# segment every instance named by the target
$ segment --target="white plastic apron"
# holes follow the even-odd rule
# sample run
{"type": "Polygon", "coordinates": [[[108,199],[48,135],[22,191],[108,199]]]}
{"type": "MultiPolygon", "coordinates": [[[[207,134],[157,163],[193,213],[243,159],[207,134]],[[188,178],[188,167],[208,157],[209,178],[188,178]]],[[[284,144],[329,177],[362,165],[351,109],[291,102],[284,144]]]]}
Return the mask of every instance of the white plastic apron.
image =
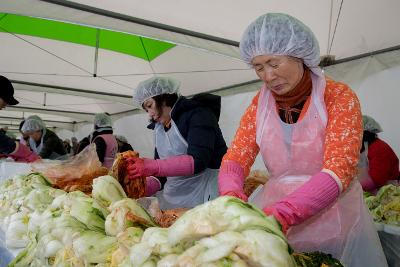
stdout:
{"type": "MultiPolygon", "coordinates": [[[[257,140],[263,160],[271,176],[268,182],[259,190],[251,196],[252,202],[262,209],[282,199],[308,181],[312,175],[322,170],[327,114],[324,102],[324,92],[326,84],[324,76],[314,70],[317,74],[311,73],[313,87],[310,104],[304,117],[295,124],[286,124],[281,120],[277,111],[275,101],[270,91],[263,86],[259,98],[257,116],[257,140]]],[[[301,224],[290,228],[287,234],[290,245],[297,251],[305,252],[316,251],[332,254],[348,267],[359,266],[387,266],[377,233],[363,201],[361,185],[357,182],[351,184],[349,189],[341,195],[338,201],[320,213],[301,224]]]]}
{"type": "MultiPolygon", "coordinates": [[[[46,133],[46,129],[43,129],[41,138],[40,143],[37,147],[36,142],[31,138],[29,138],[29,143],[30,147],[35,154],[40,155],[40,153],[43,148],[44,138],[46,133]]],[[[55,152],[52,152],[49,157],[48,159],[63,159],[59,157],[63,157],[61,155],[55,152]]]]}
{"type": "Polygon", "coordinates": [[[359,177],[360,183],[363,179],[367,178],[371,179],[368,173],[369,166],[368,155],[368,142],[364,142],[364,150],[361,154],[360,152],[360,156],[358,164],[359,173],[359,177]]]}
{"type": "MultiPolygon", "coordinates": [[[[360,155],[359,161],[358,164],[359,173],[358,175],[358,179],[361,183],[364,179],[368,179],[372,180],[372,179],[369,174],[369,170],[368,151],[368,142],[364,142],[364,150],[360,155]]],[[[398,186],[400,186],[400,180],[396,179],[394,180],[389,180],[385,183],[388,184],[392,184],[398,186]]],[[[376,194],[379,188],[375,188],[375,189],[370,191],[370,193],[375,194],[376,194]]]]}
{"type": "MultiPolygon", "coordinates": [[[[167,182],[165,183],[163,191],[157,193],[156,195],[159,201],[161,210],[179,208],[191,208],[197,205],[213,199],[218,196],[217,187],[217,183],[218,169],[206,169],[200,174],[192,176],[167,177],[167,182]]],[[[155,129],[155,145],[160,159],[165,159],[174,156],[183,155],[187,154],[188,145],[186,141],[182,136],[173,120],[171,120],[171,128],[166,132],[163,125],[159,123],[156,124],[155,129]]]]}
{"type": "MultiPolygon", "coordinates": [[[[359,171],[358,175],[358,179],[361,184],[364,179],[372,180],[372,179],[369,174],[369,170],[368,151],[368,142],[364,142],[364,150],[361,154],[360,152],[360,156],[358,164],[358,171],[359,171]]],[[[371,193],[375,194],[377,190],[375,189],[376,190],[372,190],[371,193]]]]}

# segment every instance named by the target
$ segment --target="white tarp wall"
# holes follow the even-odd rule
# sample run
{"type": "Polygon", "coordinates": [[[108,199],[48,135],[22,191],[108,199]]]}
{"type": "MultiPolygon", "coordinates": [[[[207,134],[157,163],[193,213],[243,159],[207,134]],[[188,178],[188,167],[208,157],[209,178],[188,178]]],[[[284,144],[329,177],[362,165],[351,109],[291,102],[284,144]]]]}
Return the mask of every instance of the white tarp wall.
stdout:
{"type": "Polygon", "coordinates": [[[357,94],[360,100],[363,114],[369,115],[373,117],[379,122],[383,129],[379,137],[389,144],[400,158],[400,121],[399,117],[400,113],[398,109],[400,96],[400,67],[398,64],[400,57],[400,51],[396,50],[388,53],[381,54],[352,61],[332,66],[326,69],[326,74],[335,79],[347,83],[357,94]]]}

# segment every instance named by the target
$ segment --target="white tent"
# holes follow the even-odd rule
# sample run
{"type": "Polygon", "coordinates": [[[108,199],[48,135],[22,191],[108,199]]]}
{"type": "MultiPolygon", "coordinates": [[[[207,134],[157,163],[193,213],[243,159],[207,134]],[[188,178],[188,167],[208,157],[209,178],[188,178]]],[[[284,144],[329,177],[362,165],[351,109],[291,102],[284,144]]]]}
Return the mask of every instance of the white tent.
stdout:
{"type": "Polygon", "coordinates": [[[146,119],[131,102],[131,95],[138,82],[154,75],[167,75],[182,81],[182,95],[192,95],[199,92],[215,92],[224,95],[221,127],[229,143],[232,138],[241,114],[250,101],[259,85],[253,72],[239,58],[237,46],[241,35],[247,25],[258,16],[267,12],[284,12],[299,18],[313,30],[320,44],[321,55],[330,55],[330,66],[325,68],[326,73],[334,78],[349,83],[360,97],[364,113],[374,116],[382,125],[385,131],[382,135],[400,155],[399,125],[394,104],[400,95],[396,86],[400,77],[399,58],[400,37],[398,33],[400,2],[396,0],[374,1],[370,0],[334,1],[303,0],[299,1],[278,0],[270,1],[256,0],[182,1],[92,0],[69,1],[53,0],[1,0],[0,5],[0,73],[10,78],[13,82],[20,105],[0,112],[0,124],[16,126],[22,118],[32,114],[40,114],[48,125],[58,127],[60,136],[67,137],[74,135],[80,138],[88,134],[92,128],[89,124],[94,113],[106,111],[113,115],[115,132],[125,135],[135,148],[151,157],[152,145],[151,135],[145,128],[146,119]]]}

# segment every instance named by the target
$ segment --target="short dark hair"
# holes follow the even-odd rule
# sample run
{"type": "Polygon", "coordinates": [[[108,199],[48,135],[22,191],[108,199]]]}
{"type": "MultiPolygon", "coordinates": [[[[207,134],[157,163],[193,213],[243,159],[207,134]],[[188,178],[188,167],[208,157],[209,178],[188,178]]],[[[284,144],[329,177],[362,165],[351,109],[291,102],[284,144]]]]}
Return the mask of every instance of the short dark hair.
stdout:
{"type": "Polygon", "coordinates": [[[25,122],[25,120],[22,120],[19,125],[19,130],[20,132],[25,122]]]}
{"type": "MultiPolygon", "coordinates": [[[[155,101],[158,112],[161,112],[161,108],[164,103],[165,103],[165,105],[172,108],[176,102],[178,98],[178,96],[175,92],[174,94],[163,94],[152,97],[155,101]]],[[[144,104],[142,104],[143,109],[144,108],[144,104]]]]}
{"type": "Polygon", "coordinates": [[[369,145],[375,141],[378,137],[377,134],[369,131],[364,130],[366,131],[363,131],[363,135],[362,146],[360,152],[363,152],[365,150],[364,143],[367,142],[368,144],[369,145]]]}
{"type": "MultiPolygon", "coordinates": [[[[178,94],[174,93],[175,94],[163,94],[151,97],[154,99],[157,111],[158,114],[156,115],[160,116],[162,112],[162,107],[165,102],[165,105],[172,108],[178,99],[178,94]]],[[[149,119],[150,123],[154,123],[156,122],[152,119],[149,119]]],[[[142,107],[144,109],[145,109],[144,104],[143,102],[142,107]]]]}

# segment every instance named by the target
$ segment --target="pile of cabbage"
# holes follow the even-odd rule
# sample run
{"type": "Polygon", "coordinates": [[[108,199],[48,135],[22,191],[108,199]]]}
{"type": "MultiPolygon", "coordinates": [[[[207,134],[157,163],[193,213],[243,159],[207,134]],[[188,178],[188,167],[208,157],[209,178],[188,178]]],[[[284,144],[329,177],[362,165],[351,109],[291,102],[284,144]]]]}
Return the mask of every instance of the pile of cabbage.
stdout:
{"type": "Polygon", "coordinates": [[[8,266],[55,266],[60,267],[79,266],[164,267],[186,267],[191,266],[214,267],[274,266],[278,267],[296,266],[285,237],[274,218],[265,216],[262,211],[233,197],[222,197],[191,209],[182,216],[170,228],[159,228],[151,217],[135,200],[127,198],[120,184],[112,176],[102,176],[93,181],[92,198],[78,191],[67,193],[61,190],[51,188],[49,182],[40,174],[35,173],[25,176],[17,176],[0,186],[0,227],[6,234],[6,244],[8,248],[24,248],[8,266]]]}
{"type": "Polygon", "coordinates": [[[395,225],[400,226],[400,187],[390,184],[384,186],[380,188],[376,195],[365,196],[365,201],[375,222],[395,225]]]}

